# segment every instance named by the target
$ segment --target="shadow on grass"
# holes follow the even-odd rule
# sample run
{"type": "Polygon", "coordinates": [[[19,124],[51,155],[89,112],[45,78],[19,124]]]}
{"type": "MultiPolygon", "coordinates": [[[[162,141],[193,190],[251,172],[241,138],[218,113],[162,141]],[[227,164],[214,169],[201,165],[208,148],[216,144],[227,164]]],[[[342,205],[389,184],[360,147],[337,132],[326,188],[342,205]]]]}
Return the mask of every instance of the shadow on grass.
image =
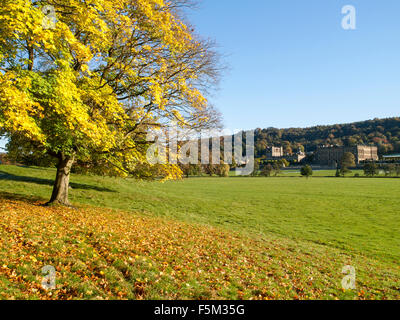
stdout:
{"type": "MultiPolygon", "coordinates": [[[[20,176],[11,174],[7,172],[3,171],[0,170],[0,180],[5,180],[19,182],[24,182],[33,183],[41,185],[53,186],[54,184],[54,180],[40,178],[25,176],[20,176]]],[[[73,189],[92,190],[93,190],[101,192],[115,192],[117,191],[113,190],[107,188],[84,184],[74,183],[70,183],[70,187],[73,189]]]]}
{"type": "Polygon", "coordinates": [[[20,194],[11,193],[2,191],[0,191],[0,199],[12,200],[19,201],[29,202],[44,201],[44,199],[36,196],[31,196],[20,194]]]}

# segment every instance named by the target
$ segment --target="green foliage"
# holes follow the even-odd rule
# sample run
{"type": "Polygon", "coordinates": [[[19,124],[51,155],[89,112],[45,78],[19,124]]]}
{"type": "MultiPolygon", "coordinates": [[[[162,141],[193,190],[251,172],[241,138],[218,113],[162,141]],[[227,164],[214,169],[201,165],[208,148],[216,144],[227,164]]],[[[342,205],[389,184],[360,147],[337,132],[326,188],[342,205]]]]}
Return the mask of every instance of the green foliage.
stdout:
{"type": "Polygon", "coordinates": [[[263,165],[263,166],[261,170],[261,171],[260,175],[266,177],[270,177],[273,171],[273,168],[271,164],[269,163],[265,165],[263,165]]]}
{"type": "Polygon", "coordinates": [[[364,174],[367,176],[372,177],[378,174],[379,174],[379,168],[377,164],[375,163],[366,163],[364,166],[364,174]]]}
{"type": "Polygon", "coordinates": [[[313,171],[310,165],[306,165],[301,168],[301,175],[307,177],[307,178],[313,175],[313,171]]]}
{"type": "Polygon", "coordinates": [[[25,140],[17,135],[14,135],[14,138],[8,142],[7,146],[7,156],[11,161],[28,166],[51,167],[55,167],[57,163],[56,159],[41,149],[32,149],[30,143],[25,140]]]}
{"type": "Polygon", "coordinates": [[[344,176],[349,173],[351,173],[351,170],[348,168],[355,166],[355,155],[349,152],[345,152],[340,162],[340,173],[343,177],[344,176]]]}
{"type": "Polygon", "coordinates": [[[385,176],[391,176],[395,174],[396,172],[396,164],[390,163],[391,164],[386,164],[383,166],[383,170],[385,174],[385,176]]]}
{"type": "Polygon", "coordinates": [[[251,176],[255,177],[260,175],[260,159],[255,159],[254,164],[254,169],[252,173],[251,172],[251,176]]]}
{"type": "Polygon", "coordinates": [[[281,172],[281,165],[283,165],[279,162],[275,162],[273,165],[273,171],[275,176],[278,176],[281,172]]]}
{"type": "Polygon", "coordinates": [[[186,165],[181,164],[180,167],[183,173],[183,175],[187,177],[188,178],[191,176],[197,176],[201,175],[202,172],[201,165],[197,164],[184,164],[186,165]]]}

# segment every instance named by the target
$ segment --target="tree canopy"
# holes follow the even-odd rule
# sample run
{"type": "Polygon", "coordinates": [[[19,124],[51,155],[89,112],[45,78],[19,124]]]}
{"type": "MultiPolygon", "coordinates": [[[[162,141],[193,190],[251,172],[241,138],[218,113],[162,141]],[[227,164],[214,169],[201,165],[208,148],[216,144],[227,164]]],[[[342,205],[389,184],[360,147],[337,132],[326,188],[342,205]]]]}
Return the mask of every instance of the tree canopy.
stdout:
{"type": "Polygon", "coordinates": [[[356,164],[356,160],[354,154],[350,152],[345,152],[340,162],[340,173],[343,177],[346,174],[351,172],[349,168],[355,166],[356,164]]]}
{"type": "Polygon", "coordinates": [[[302,167],[300,172],[302,176],[304,176],[308,178],[309,177],[313,175],[313,171],[311,166],[310,165],[306,165],[302,167]]]}

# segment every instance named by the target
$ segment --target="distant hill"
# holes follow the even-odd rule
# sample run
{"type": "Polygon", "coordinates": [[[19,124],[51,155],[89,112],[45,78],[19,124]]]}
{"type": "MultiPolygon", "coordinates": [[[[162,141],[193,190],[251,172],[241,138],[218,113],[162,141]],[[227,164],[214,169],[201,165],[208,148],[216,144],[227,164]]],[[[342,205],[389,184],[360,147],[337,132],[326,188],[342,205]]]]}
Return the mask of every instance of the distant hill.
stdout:
{"type": "Polygon", "coordinates": [[[385,154],[395,152],[400,152],[400,116],[395,118],[377,119],[346,124],[338,124],[334,125],[318,126],[307,128],[299,128],[279,129],[275,128],[261,129],[256,129],[255,134],[255,141],[256,157],[260,157],[265,156],[266,148],[273,145],[284,147],[285,152],[295,152],[299,149],[304,149],[308,152],[315,151],[318,145],[326,144],[349,145],[363,144],[364,145],[376,145],[379,149],[379,154],[385,154]]]}

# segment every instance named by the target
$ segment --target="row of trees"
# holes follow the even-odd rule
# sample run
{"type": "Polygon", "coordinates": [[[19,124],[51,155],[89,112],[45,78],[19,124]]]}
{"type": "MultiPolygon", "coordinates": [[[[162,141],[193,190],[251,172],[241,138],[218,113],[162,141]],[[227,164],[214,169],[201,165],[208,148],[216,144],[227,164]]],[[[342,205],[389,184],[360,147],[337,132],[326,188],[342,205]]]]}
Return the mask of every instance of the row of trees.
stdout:
{"type": "Polygon", "coordinates": [[[277,176],[281,173],[282,169],[283,168],[287,167],[290,165],[288,161],[284,159],[282,159],[275,161],[268,161],[266,162],[256,158],[255,163],[255,167],[252,176],[265,176],[263,177],[277,176]]]}
{"type": "Polygon", "coordinates": [[[228,177],[231,169],[231,166],[227,164],[222,163],[218,165],[214,164],[203,165],[199,164],[184,164],[186,165],[181,164],[180,167],[182,171],[184,176],[188,178],[191,176],[200,176],[204,174],[211,176],[218,175],[216,176],[223,177],[228,177]]]}
{"type": "Polygon", "coordinates": [[[400,164],[384,164],[368,163],[364,165],[364,173],[366,176],[373,177],[380,174],[381,171],[383,171],[386,177],[387,176],[400,176],[400,164]]]}

